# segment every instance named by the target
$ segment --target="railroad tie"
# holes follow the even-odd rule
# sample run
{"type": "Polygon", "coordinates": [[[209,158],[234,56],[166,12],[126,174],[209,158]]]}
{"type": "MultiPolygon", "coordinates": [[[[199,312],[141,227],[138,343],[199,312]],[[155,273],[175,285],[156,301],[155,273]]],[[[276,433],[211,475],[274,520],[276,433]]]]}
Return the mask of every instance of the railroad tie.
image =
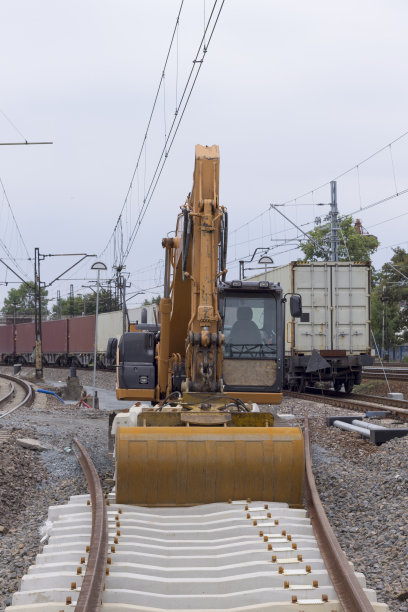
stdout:
{"type": "MultiPolygon", "coordinates": [[[[106,560],[105,589],[103,593],[103,610],[110,612],[136,609],[140,612],[152,608],[164,610],[234,610],[252,606],[251,611],[265,609],[286,612],[312,611],[314,605],[319,612],[340,611],[339,602],[322,560],[309,519],[304,509],[291,509],[285,504],[266,501],[219,503],[183,508],[148,508],[115,504],[114,495],[109,494],[107,510],[109,539],[106,560]]],[[[92,522],[92,506],[87,503],[89,496],[74,496],[64,505],[50,507],[48,516],[52,524],[48,542],[22,580],[20,590],[14,594],[10,612],[73,610],[81,588],[87,563],[92,522]]],[[[385,606],[376,603],[374,591],[365,589],[377,612],[387,610],[385,606]]],[[[364,585],[364,577],[358,574],[360,582],[364,585]]]]}

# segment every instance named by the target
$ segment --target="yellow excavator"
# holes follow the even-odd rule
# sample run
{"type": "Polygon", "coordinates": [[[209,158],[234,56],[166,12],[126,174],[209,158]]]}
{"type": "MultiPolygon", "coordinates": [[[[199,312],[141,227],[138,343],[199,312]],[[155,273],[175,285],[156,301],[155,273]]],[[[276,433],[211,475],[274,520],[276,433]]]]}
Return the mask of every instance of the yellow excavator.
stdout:
{"type": "MultiPolygon", "coordinates": [[[[164,295],[160,303],[160,330],[142,329],[125,333],[119,341],[117,352],[117,399],[135,400],[135,406],[115,417],[112,430],[115,435],[117,502],[151,506],[191,505],[246,498],[286,502],[295,507],[302,505],[304,462],[304,445],[301,428],[276,426],[271,411],[261,412],[260,404],[279,404],[282,399],[284,330],[284,297],[282,287],[268,281],[252,282],[226,279],[228,220],[227,211],[219,202],[219,147],[196,145],[193,187],[177,219],[175,235],[161,240],[165,251],[164,295]]],[[[292,316],[301,316],[301,296],[291,295],[290,302],[292,316]]]]}

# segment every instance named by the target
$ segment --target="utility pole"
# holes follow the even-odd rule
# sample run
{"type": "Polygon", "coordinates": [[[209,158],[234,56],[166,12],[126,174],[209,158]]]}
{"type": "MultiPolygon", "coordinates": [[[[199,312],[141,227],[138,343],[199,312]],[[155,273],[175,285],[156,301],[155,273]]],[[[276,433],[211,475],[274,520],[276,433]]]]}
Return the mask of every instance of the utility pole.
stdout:
{"type": "Polygon", "coordinates": [[[337,181],[330,181],[331,191],[331,210],[330,214],[331,228],[331,261],[336,262],[338,261],[338,218],[337,195],[337,181]]]}
{"type": "Polygon", "coordinates": [[[121,296],[122,318],[122,334],[126,333],[128,330],[128,314],[126,302],[126,288],[132,286],[126,282],[126,278],[122,275],[120,275],[119,280],[120,284],[119,286],[121,290],[121,296]]]}
{"type": "Polygon", "coordinates": [[[106,272],[107,268],[103,262],[97,261],[90,268],[97,271],[97,282],[96,301],[95,324],[94,347],[94,353],[93,376],[93,408],[95,408],[96,391],[96,374],[97,352],[98,323],[99,296],[100,278],[100,274],[101,270],[106,272]]]}
{"type": "Polygon", "coordinates": [[[70,284],[70,317],[73,318],[74,316],[74,288],[73,284],[70,284]]]}
{"type": "Polygon", "coordinates": [[[119,307],[122,311],[122,332],[123,334],[127,331],[128,327],[127,322],[128,316],[126,302],[126,287],[130,287],[130,284],[127,283],[126,279],[122,273],[125,267],[124,265],[119,265],[115,267],[116,272],[115,285],[115,299],[117,302],[119,307]]]}
{"type": "MultiPolygon", "coordinates": [[[[34,289],[35,311],[35,362],[36,378],[42,378],[43,374],[42,359],[42,314],[41,291],[40,268],[40,261],[44,260],[46,257],[65,256],[82,256],[80,260],[75,263],[57,277],[50,283],[43,286],[48,287],[61,278],[65,274],[88,257],[94,257],[94,255],[71,253],[65,254],[40,254],[39,247],[35,248],[34,267],[34,289]]],[[[73,309],[73,285],[71,285],[72,307],[73,309]]],[[[4,264],[8,268],[8,264],[4,264]]],[[[25,283],[24,279],[20,279],[25,283]]]]}
{"type": "Polygon", "coordinates": [[[115,300],[119,307],[120,303],[120,297],[121,293],[120,288],[120,273],[122,270],[122,266],[118,266],[114,269],[116,270],[115,281],[115,300]]]}
{"type": "Polygon", "coordinates": [[[62,317],[61,298],[61,295],[60,290],[57,290],[57,315],[58,319],[61,319],[62,317]]]}
{"type": "Polygon", "coordinates": [[[42,318],[41,307],[42,307],[41,298],[40,263],[40,257],[39,248],[35,248],[34,269],[34,290],[35,312],[35,374],[37,379],[41,379],[43,377],[42,356],[42,318]]]}
{"type": "Polygon", "coordinates": [[[386,318],[385,315],[387,298],[385,294],[385,286],[383,286],[381,301],[382,303],[382,358],[384,361],[385,357],[385,322],[386,318]]]}

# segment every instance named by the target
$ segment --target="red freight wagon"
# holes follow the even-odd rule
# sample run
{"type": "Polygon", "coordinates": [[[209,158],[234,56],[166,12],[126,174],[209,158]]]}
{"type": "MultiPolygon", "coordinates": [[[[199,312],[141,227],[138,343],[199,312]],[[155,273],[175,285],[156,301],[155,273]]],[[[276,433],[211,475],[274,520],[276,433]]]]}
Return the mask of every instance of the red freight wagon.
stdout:
{"type": "Polygon", "coordinates": [[[35,345],[35,327],[34,323],[24,323],[15,325],[16,331],[16,354],[28,353],[32,353],[35,345]]]}
{"type": "Polygon", "coordinates": [[[68,351],[68,320],[62,320],[48,321],[42,323],[42,349],[43,353],[51,353],[66,354],[68,351]]]}
{"type": "Polygon", "coordinates": [[[13,331],[14,325],[2,325],[0,328],[0,354],[10,354],[14,353],[14,335],[13,331]]]}
{"type": "Polygon", "coordinates": [[[68,320],[68,339],[69,337],[68,349],[69,353],[92,353],[94,349],[95,316],[96,315],[87,316],[74,318],[68,320]]]}

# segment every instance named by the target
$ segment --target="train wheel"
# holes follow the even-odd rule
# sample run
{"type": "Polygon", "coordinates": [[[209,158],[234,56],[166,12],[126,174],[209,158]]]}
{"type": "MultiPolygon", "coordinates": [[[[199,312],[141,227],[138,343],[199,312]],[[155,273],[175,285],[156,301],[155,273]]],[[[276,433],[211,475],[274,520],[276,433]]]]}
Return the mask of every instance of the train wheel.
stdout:
{"type": "Polygon", "coordinates": [[[290,383],[290,389],[295,392],[301,393],[305,392],[306,382],[304,378],[297,378],[292,380],[290,383]]]}
{"type": "Polygon", "coordinates": [[[346,394],[350,394],[353,390],[354,382],[352,378],[350,379],[346,379],[346,380],[344,383],[345,392],[346,394]]]}
{"type": "Polygon", "coordinates": [[[333,383],[333,387],[336,392],[338,392],[340,391],[343,384],[343,381],[335,379],[333,383]]]}

